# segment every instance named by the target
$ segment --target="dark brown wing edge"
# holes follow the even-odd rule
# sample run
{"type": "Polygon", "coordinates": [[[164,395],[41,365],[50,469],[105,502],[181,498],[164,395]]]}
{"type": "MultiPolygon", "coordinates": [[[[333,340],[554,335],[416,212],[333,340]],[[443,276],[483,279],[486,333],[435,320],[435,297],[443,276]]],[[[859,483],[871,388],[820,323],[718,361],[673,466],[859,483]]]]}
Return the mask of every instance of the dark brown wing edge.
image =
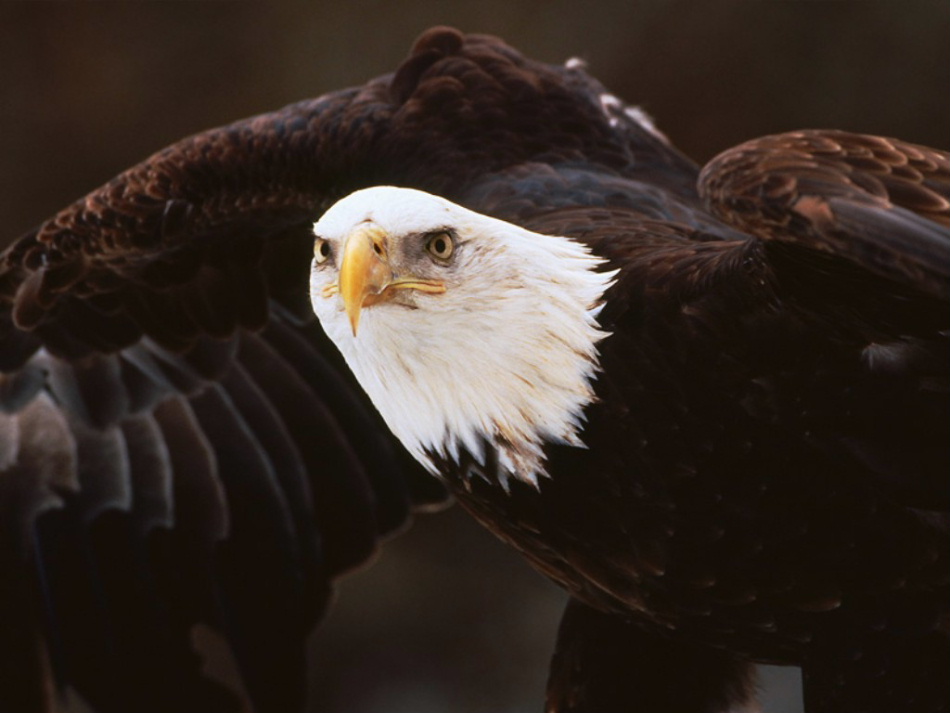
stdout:
{"type": "Polygon", "coordinates": [[[387,109],[372,84],[192,137],[157,154],[43,224],[0,256],[0,583],[0,604],[8,622],[0,633],[0,711],[46,710],[58,690],[71,685],[99,711],[239,710],[243,705],[233,693],[206,678],[192,641],[198,624],[224,635],[253,706],[260,711],[299,710],[305,692],[304,641],[327,607],[332,579],[369,559],[383,537],[405,526],[412,510],[444,501],[445,492],[396,445],[306,308],[311,223],[335,191],[348,191],[345,169],[324,141],[346,141],[352,113],[369,120],[387,109]]]}

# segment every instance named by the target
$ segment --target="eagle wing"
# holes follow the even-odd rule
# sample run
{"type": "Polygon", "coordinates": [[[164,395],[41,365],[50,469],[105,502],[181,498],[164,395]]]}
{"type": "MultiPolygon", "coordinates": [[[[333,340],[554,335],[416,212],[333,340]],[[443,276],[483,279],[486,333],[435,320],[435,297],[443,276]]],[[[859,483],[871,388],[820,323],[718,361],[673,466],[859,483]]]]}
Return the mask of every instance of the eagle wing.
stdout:
{"type": "Polygon", "coordinates": [[[332,194],[328,184],[335,171],[328,147],[318,143],[330,128],[348,126],[347,112],[363,110],[351,93],[341,93],[187,139],[131,169],[23,237],[1,257],[0,500],[3,516],[0,546],[6,581],[0,595],[9,620],[0,639],[0,659],[9,673],[0,696],[11,710],[41,708],[47,672],[59,686],[70,684],[101,710],[237,710],[237,700],[204,678],[191,642],[197,625],[203,624],[225,635],[251,699],[259,710],[295,710],[304,700],[304,640],[327,606],[332,579],[367,560],[382,537],[403,527],[413,509],[444,499],[441,487],[401,453],[308,310],[307,267],[312,248],[309,225],[332,194]]]}
{"type": "Polygon", "coordinates": [[[912,505],[945,510],[950,506],[950,458],[940,433],[950,422],[947,331],[950,321],[950,153],[893,139],[827,130],[772,135],[732,148],[712,160],[700,175],[700,191],[713,214],[760,239],[779,297],[807,322],[834,328],[841,339],[854,342],[856,361],[846,366],[849,379],[827,388],[848,396],[839,400],[819,430],[838,448],[862,462],[881,483],[912,505]]]}
{"type": "MultiPolygon", "coordinates": [[[[817,130],[761,139],[728,151],[705,167],[699,186],[708,208],[660,217],[623,204],[563,207],[528,217],[530,229],[582,239],[618,273],[598,318],[610,335],[601,345],[601,407],[588,413],[587,444],[593,452],[611,453],[601,473],[584,471],[584,497],[595,503],[598,519],[574,539],[570,572],[584,571],[586,580],[563,579],[574,597],[562,623],[548,688],[549,710],[724,708],[750,702],[748,658],[730,656],[748,645],[751,658],[803,665],[808,710],[892,709],[946,705],[946,559],[950,410],[948,154],[875,137],[817,130]],[[684,592],[684,608],[668,610],[678,637],[665,637],[584,608],[610,609],[589,581],[623,597],[631,571],[659,575],[671,604],[684,592]],[[689,628],[711,622],[731,628],[726,649],[696,647],[689,628]],[[899,612],[915,611],[915,624],[876,629],[877,598],[899,612]],[[634,515],[611,502],[636,502],[636,491],[653,483],[655,503],[634,515]],[[637,544],[633,558],[611,560],[618,535],[637,544]],[[730,543],[716,523],[746,529],[730,543]],[[773,642],[755,641],[761,629],[776,635],[773,642]],[[711,228],[716,216],[736,233],[711,228]],[[887,657],[898,657],[906,667],[887,666],[887,657]],[[680,674],[699,684],[679,687],[680,674]]],[[[548,505],[567,521],[575,511],[579,493],[555,477],[544,487],[548,505]]],[[[633,587],[630,609],[635,610],[643,592],[633,587]]],[[[518,523],[506,534],[517,540],[518,523]]]]}
{"type": "MultiPolygon", "coordinates": [[[[240,702],[204,677],[191,638],[200,623],[224,634],[255,709],[285,711],[301,707],[305,682],[303,641],[328,604],[331,579],[367,560],[381,538],[403,526],[413,509],[444,500],[444,490],[399,450],[308,308],[307,270],[312,248],[311,223],[332,200],[369,181],[411,181],[419,162],[399,164],[400,138],[391,119],[409,97],[394,98],[396,78],[406,93],[407,72],[420,71],[461,45],[457,33],[437,34],[419,46],[402,74],[190,137],[150,157],[26,234],[0,257],[0,555],[5,573],[0,599],[8,616],[0,641],[3,709],[43,710],[55,686],[71,685],[101,710],[237,710],[240,702]],[[382,136],[399,167],[385,174],[385,161],[365,159],[382,136]]],[[[403,133],[413,135],[412,115],[403,133]]]]}

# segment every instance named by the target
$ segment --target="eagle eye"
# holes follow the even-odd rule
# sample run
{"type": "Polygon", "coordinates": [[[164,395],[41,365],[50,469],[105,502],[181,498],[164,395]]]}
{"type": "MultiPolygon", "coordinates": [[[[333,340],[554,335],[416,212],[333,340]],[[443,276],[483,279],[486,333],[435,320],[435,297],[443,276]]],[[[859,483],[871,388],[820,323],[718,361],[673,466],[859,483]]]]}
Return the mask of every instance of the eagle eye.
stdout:
{"type": "Polygon", "coordinates": [[[427,235],[425,246],[426,251],[434,258],[442,262],[446,261],[451,258],[454,251],[454,243],[451,235],[446,231],[438,231],[427,235]]]}
{"type": "Polygon", "coordinates": [[[329,243],[326,239],[317,237],[315,241],[314,246],[314,259],[317,264],[324,264],[331,255],[331,248],[329,243]]]}

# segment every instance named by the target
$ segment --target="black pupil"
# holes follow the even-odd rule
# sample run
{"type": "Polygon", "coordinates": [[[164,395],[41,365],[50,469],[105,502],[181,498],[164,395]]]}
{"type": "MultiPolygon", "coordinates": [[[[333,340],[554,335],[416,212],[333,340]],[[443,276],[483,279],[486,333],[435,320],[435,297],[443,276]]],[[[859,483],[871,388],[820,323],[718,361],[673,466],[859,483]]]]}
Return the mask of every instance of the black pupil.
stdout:
{"type": "Polygon", "coordinates": [[[440,237],[435,240],[433,244],[434,251],[438,254],[443,254],[446,249],[446,244],[445,239],[440,237]]]}
{"type": "Polygon", "coordinates": [[[329,256],[330,251],[329,246],[327,242],[322,242],[319,249],[321,256],[325,258],[329,256]]]}

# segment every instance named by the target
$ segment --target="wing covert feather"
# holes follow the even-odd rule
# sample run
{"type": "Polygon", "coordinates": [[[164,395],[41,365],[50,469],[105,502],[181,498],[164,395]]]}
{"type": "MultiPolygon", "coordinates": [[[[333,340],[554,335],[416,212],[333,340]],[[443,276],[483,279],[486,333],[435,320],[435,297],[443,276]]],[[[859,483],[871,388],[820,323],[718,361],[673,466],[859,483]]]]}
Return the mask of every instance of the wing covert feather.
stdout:
{"type": "Polygon", "coordinates": [[[950,293],[950,153],[893,139],[830,130],[793,132],[753,140],[718,155],[701,171],[700,191],[712,211],[731,224],[767,240],[837,256],[875,274],[945,299],[950,293]]]}

